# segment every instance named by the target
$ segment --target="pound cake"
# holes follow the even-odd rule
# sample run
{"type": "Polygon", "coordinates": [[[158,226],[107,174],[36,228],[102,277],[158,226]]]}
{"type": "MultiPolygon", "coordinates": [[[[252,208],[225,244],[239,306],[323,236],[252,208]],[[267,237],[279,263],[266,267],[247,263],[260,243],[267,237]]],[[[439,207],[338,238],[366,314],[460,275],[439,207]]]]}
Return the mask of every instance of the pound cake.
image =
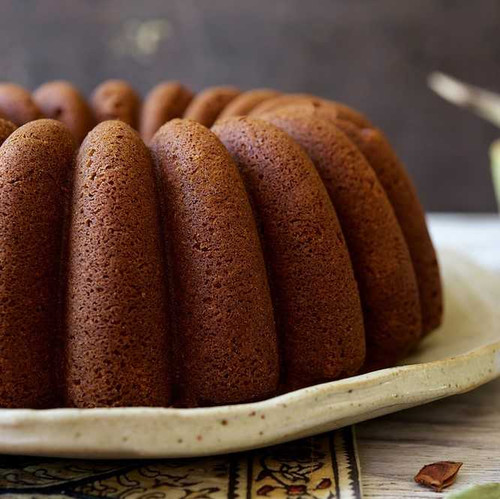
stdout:
{"type": "Polygon", "coordinates": [[[12,83],[0,83],[0,117],[8,120],[19,126],[29,122],[43,117],[42,113],[29,92],[22,87],[12,83]]]}
{"type": "Polygon", "coordinates": [[[184,117],[197,121],[207,127],[211,127],[220,114],[228,104],[238,96],[240,92],[237,88],[229,86],[221,86],[208,88],[196,95],[190,103],[185,112],[184,117]]]}
{"type": "Polygon", "coordinates": [[[341,120],[337,109],[338,103],[332,106],[313,98],[301,97],[290,100],[282,100],[280,105],[273,105],[273,109],[302,108],[301,114],[313,113],[333,123],[343,131],[365,157],[377,176],[385,191],[397,218],[409,249],[418,285],[422,316],[422,331],[424,336],[439,326],[442,315],[442,292],[438,264],[434,248],[428,232],[424,211],[418,199],[416,190],[402,164],[382,132],[371,125],[367,126],[357,119],[347,119],[345,113],[341,120]]]}
{"type": "Polygon", "coordinates": [[[161,126],[172,119],[181,117],[194,96],[190,91],[178,82],[163,82],[154,87],[146,97],[143,105],[141,109],[140,120],[140,135],[147,145],[155,133],[161,126]]]}
{"type": "Polygon", "coordinates": [[[69,226],[64,328],[67,334],[65,352],[65,394],[68,405],[80,407],[142,405],[168,405],[171,390],[167,357],[169,338],[165,292],[165,275],[155,183],[150,154],[137,133],[122,121],[106,121],[99,125],[87,136],[76,158],[73,192],[69,226]]]}
{"type": "Polygon", "coordinates": [[[67,126],[75,138],[78,144],[82,142],[87,134],[94,127],[94,119],[90,107],[85,99],[77,89],[71,83],[64,81],[53,81],[41,85],[33,94],[34,101],[38,106],[45,117],[59,120],[67,126]]]}
{"type": "Polygon", "coordinates": [[[13,131],[17,128],[15,124],[7,120],[0,118],[0,146],[2,145],[4,141],[8,138],[13,131]]]}
{"type": "Polygon", "coordinates": [[[416,191],[404,167],[398,158],[382,132],[374,128],[360,128],[350,122],[340,119],[335,121],[336,126],[342,130],[360,150],[374,170],[388,197],[399,223],[409,249],[418,285],[422,316],[422,324],[423,334],[426,335],[439,326],[442,314],[442,292],[438,264],[434,248],[428,231],[424,212],[418,199],[416,191]]]}
{"type": "Polygon", "coordinates": [[[65,209],[68,200],[71,165],[76,145],[68,129],[58,121],[42,119],[31,122],[19,128],[10,135],[0,148],[0,270],[0,287],[2,298],[0,302],[0,407],[38,408],[50,406],[56,402],[55,356],[57,332],[60,323],[61,277],[61,257],[65,209]]]}
{"type": "Polygon", "coordinates": [[[116,119],[125,122],[137,130],[141,103],[140,97],[135,91],[127,82],[120,80],[107,80],[99,85],[94,91],[90,99],[90,103],[94,113],[97,122],[116,119]]]}
{"type": "Polygon", "coordinates": [[[271,89],[254,89],[241,93],[229,102],[222,111],[219,116],[219,119],[236,116],[243,116],[247,115],[256,107],[266,101],[278,97],[280,93],[271,89]]]}
{"type": "Polygon", "coordinates": [[[267,277],[256,226],[243,183],[235,164],[218,138],[204,126],[189,120],[174,120],[162,126],[153,139],[151,147],[159,177],[163,200],[165,226],[163,232],[169,248],[172,276],[176,335],[179,341],[175,346],[174,356],[180,363],[180,397],[185,405],[208,405],[240,402],[264,398],[276,393],[279,371],[276,333],[267,277]]]}
{"type": "Polygon", "coordinates": [[[366,369],[387,367],[402,359],[420,336],[422,331],[420,306],[417,283],[410,255],[400,227],[385,192],[365,157],[335,125],[317,115],[315,108],[286,108],[260,116],[290,134],[306,151],[316,166],[337,212],[349,250],[363,306],[367,348],[366,369]]]}
{"type": "Polygon", "coordinates": [[[355,374],[362,367],[365,357],[365,347],[362,312],[357,287],[342,230],[327,192],[313,164],[302,148],[291,137],[274,126],[263,121],[249,118],[234,118],[218,122],[213,129],[237,163],[252,201],[261,230],[264,248],[268,263],[273,300],[279,320],[280,336],[283,349],[284,384],[289,390],[355,374]]]}
{"type": "Polygon", "coordinates": [[[415,188],[385,136],[362,113],[343,104],[307,94],[283,94],[271,89],[239,90],[234,87],[212,87],[194,95],[179,82],[163,82],[153,88],[144,101],[127,82],[112,79],[98,86],[88,101],[68,82],[49,82],[33,93],[8,82],[0,86],[0,407],[15,408],[155,406],[194,407],[243,403],[393,365],[401,360],[423,336],[440,325],[442,314],[442,292],[437,259],[415,188]]]}
{"type": "Polygon", "coordinates": [[[302,105],[310,105],[324,112],[328,112],[331,117],[343,119],[362,127],[372,127],[370,121],[358,111],[340,103],[324,99],[308,94],[287,94],[277,96],[271,99],[267,99],[252,109],[248,115],[257,116],[286,107],[302,105]]]}

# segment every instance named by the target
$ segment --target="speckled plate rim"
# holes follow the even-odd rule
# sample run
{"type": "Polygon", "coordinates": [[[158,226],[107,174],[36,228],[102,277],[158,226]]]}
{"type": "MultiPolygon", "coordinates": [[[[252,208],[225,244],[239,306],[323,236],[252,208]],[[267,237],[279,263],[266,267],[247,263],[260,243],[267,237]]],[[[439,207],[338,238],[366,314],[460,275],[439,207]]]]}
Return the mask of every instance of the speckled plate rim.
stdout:
{"type": "Polygon", "coordinates": [[[500,376],[500,311],[497,304],[500,293],[500,277],[453,252],[440,252],[445,285],[445,325],[424,340],[406,362],[410,364],[310,387],[260,402],[236,405],[194,409],[150,408],[52,409],[48,410],[0,409],[0,453],[83,458],[146,458],[189,457],[229,453],[267,446],[324,432],[470,390],[500,376]]]}
{"type": "Polygon", "coordinates": [[[382,370],[367,374],[303,389],[261,402],[221,407],[189,409],[157,408],[122,408],[102,409],[0,410],[0,453],[89,458],[146,458],[187,457],[219,454],[251,449],[287,441],[323,432],[470,390],[500,376],[500,341],[461,355],[443,360],[382,370]]]}

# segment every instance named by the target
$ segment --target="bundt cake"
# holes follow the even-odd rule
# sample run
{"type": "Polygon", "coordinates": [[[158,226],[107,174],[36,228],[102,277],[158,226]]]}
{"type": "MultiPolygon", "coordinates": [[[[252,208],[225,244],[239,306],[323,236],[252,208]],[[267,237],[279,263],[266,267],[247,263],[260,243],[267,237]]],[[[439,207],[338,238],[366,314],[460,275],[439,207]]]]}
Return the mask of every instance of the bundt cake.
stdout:
{"type": "Polygon", "coordinates": [[[244,92],[237,96],[228,104],[224,108],[218,117],[219,119],[223,118],[248,115],[255,107],[268,100],[279,96],[280,93],[271,89],[255,89],[244,92]]]}
{"type": "Polygon", "coordinates": [[[153,88],[144,101],[124,80],[110,80],[96,87],[89,102],[68,82],[56,81],[41,86],[32,94],[13,83],[0,84],[0,376],[0,408],[148,406],[192,407],[243,403],[399,363],[422,336],[439,326],[442,314],[442,293],[437,259],[414,186],[384,135],[362,114],[342,104],[306,94],[284,94],[264,88],[242,92],[233,87],[213,87],[195,95],[178,82],[164,82],[153,88]]]}
{"type": "Polygon", "coordinates": [[[0,118],[0,147],[3,143],[12,133],[17,128],[15,124],[7,120],[0,118]]]}
{"type": "Polygon", "coordinates": [[[228,152],[214,134],[202,125],[190,120],[173,120],[161,127],[152,140],[151,149],[159,178],[164,217],[163,232],[170,262],[173,302],[173,324],[178,342],[174,344],[174,357],[180,360],[179,380],[180,398],[185,405],[220,404],[259,399],[276,393],[279,372],[277,341],[271,300],[265,266],[256,225],[242,179],[228,152]]]}
{"type": "Polygon", "coordinates": [[[190,103],[185,112],[183,117],[197,121],[207,127],[211,127],[226,106],[241,93],[237,88],[229,86],[221,86],[208,88],[196,95],[190,103]]]}
{"type": "Polygon", "coordinates": [[[78,144],[82,143],[88,132],[94,127],[94,118],[92,112],[86,100],[76,88],[68,82],[64,81],[53,81],[41,85],[33,94],[33,99],[45,117],[55,119],[60,121],[66,125],[73,135],[78,144]]]}
{"type": "Polygon", "coordinates": [[[185,111],[193,96],[191,92],[181,84],[177,82],[162,82],[152,89],[146,97],[141,110],[140,125],[140,135],[147,145],[155,133],[163,124],[175,118],[181,117],[185,111]]]}
{"type": "Polygon", "coordinates": [[[369,162],[383,187],[395,213],[406,241],[411,256],[419,290],[421,306],[423,335],[427,334],[440,325],[442,313],[441,284],[437,260],[434,248],[428,232],[424,213],[417,196],[416,191],[403,166],[395,154],[384,135],[380,130],[373,128],[359,128],[352,123],[345,120],[336,119],[334,124],[341,129],[358,148],[369,162]]]}
{"type": "Polygon", "coordinates": [[[0,270],[0,327],[0,406],[5,407],[21,407],[34,408],[51,406],[57,401],[53,398],[57,393],[56,363],[60,334],[62,289],[61,270],[61,258],[66,209],[69,191],[71,167],[76,145],[68,129],[58,121],[42,119],[30,122],[14,131],[0,147],[0,270]]]}
{"type": "Polygon", "coordinates": [[[99,85],[94,91],[90,99],[90,103],[94,113],[97,122],[116,119],[124,122],[137,130],[141,103],[140,97],[132,87],[127,82],[120,80],[107,80],[99,85]]]}
{"type": "Polygon", "coordinates": [[[287,94],[275,96],[274,98],[265,100],[251,109],[248,114],[255,117],[268,112],[277,110],[284,107],[307,105],[316,107],[331,117],[346,120],[362,128],[370,128],[373,126],[367,118],[359,112],[343,104],[337,102],[331,101],[307,94],[287,94]]]}
{"type": "Polygon", "coordinates": [[[220,121],[214,127],[214,132],[218,135],[238,166],[253,204],[263,239],[265,256],[268,264],[273,302],[278,318],[279,336],[282,340],[283,380],[286,387],[292,389],[355,374],[362,366],[365,356],[365,344],[361,306],[347,248],[339,222],[322,181],[307,154],[291,137],[274,126],[263,121],[249,118],[233,118],[220,121]]]}
{"type": "Polygon", "coordinates": [[[165,273],[153,167],[149,152],[137,133],[122,121],[104,121],[88,134],[76,158],[73,180],[73,189],[68,232],[64,328],[65,334],[65,396],[67,405],[81,407],[100,405],[167,405],[170,395],[171,380],[169,363],[165,362],[170,341],[165,296],[165,273]]]}
{"type": "Polygon", "coordinates": [[[286,132],[304,148],[318,170],[339,218],[346,241],[357,282],[363,310],[367,346],[366,369],[372,369],[386,367],[398,361],[416,342],[422,333],[420,306],[417,284],[409,251],[391,205],[374,171],[360,151],[334,124],[319,117],[314,107],[308,108],[284,108],[261,116],[286,132]]]}
{"type": "Polygon", "coordinates": [[[31,95],[27,90],[20,86],[12,83],[0,83],[0,117],[8,120],[19,126],[34,120],[42,118],[43,116],[39,108],[34,101],[31,95]]]}

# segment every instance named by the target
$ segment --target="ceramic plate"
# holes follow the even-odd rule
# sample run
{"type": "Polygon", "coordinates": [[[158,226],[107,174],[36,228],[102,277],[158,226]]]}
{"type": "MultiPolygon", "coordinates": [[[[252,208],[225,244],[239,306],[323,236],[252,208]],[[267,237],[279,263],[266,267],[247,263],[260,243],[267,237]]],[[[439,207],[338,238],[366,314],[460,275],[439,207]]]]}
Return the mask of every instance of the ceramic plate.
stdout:
{"type": "Polygon", "coordinates": [[[455,253],[441,251],[441,261],[445,286],[445,318],[443,326],[423,341],[417,350],[401,366],[304,389],[261,402],[222,407],[193,409],[129,408],[104,409],[0,410],[0,453],[69,457],[102,458],[147,458],[199,456],[233,452],[270,445],[323,432],[470,390],[500,375],[500,313],[497,309],[500,281],[498,276],[455,253]]]}

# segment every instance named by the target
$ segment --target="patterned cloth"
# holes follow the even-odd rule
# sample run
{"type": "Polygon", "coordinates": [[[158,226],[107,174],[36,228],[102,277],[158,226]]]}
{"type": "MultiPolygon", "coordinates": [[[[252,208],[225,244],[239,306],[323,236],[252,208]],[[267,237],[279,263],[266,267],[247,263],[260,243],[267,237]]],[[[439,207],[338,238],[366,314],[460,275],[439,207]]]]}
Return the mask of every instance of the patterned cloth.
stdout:
{"type": "Polygon", "coordinates": [[[361,499],[358,464],[352,428],[345,428],[334,432],[260,450],[230,455],[191,459],[139,461],[90,461],[8,456],[0,456],[0,493],[3,497],[100,498],[188,499],[257,498],[265,497],[272,498],[298,497],[303,498],[361,499]]]}

